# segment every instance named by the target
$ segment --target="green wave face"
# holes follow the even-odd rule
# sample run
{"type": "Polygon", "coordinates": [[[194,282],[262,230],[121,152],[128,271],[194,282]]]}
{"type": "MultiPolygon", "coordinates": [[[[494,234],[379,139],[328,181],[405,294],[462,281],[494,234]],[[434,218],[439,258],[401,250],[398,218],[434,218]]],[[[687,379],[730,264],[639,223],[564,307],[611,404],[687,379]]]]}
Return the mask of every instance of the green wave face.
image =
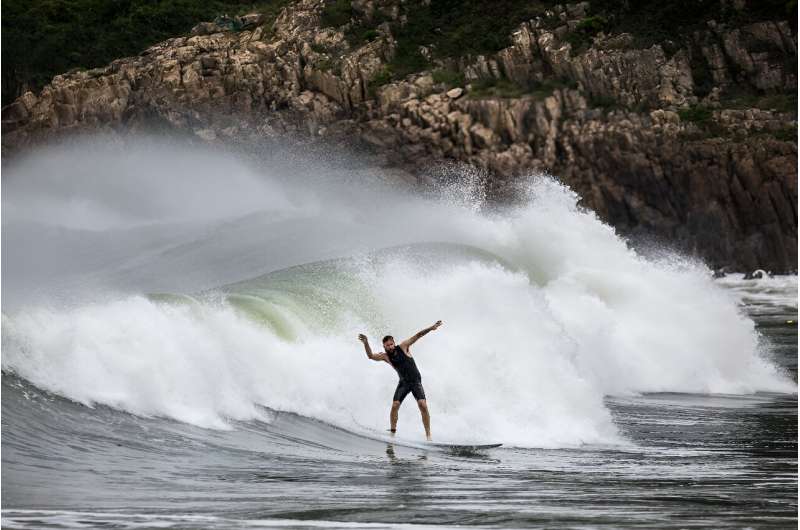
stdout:
{"type": "MultiPolygon", "coordinates": [[[[219,289],[226,302],[253,321],[268,328],[283,339],[292,340],[297,339],[300,327],[311,328],[323,333],[329,333],[341,328],[344,321],[355,319],[365,322],[376,328],[390,329],[391,325],[381,312],[371,283],[382,264],[390,260],[400,259],[420,269],[432,271],[463,263],[497,264],[512,270],[511,266],[498,256],[476,247],[449,243],[425,243],[392,247],[358,257],[330,260],[297,266],[269,273],[256,278],[234,283],[219,289]]],[[[215,290],[204,294],[213,298],[215,290]]],[[[197,300],[187,296],[186,300],[197,300]]]]}

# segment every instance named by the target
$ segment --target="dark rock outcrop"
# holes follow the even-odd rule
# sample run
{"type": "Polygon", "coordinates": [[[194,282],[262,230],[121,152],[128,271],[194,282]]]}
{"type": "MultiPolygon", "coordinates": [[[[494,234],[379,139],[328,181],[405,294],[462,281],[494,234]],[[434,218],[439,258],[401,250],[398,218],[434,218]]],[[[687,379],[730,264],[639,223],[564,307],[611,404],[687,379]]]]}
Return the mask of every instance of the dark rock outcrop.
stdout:
{"type": "MultiPolygon", "coordinates": [[[[796,113],[762,104],[733,104],[725,99],[734,87],[746,86],[762,94],[796,92],[797,41],[786,21],[759,22],[731,29],[713,22],[668,53],[661,45],[635,50],[630,34],[597,35],[589,49],[576,55],[564,36],[588,10],[588,3],[569,5],[554,13],[564,24],[547,28],[540,19],[521,24],[512,36],[512,45],[496,54],[439,62],[438,67],[458,70],[465,81],[461,87],[437,83],[429,70],[377,87],[375,82],[398,46],[388,24],[377,25],[375,40],[352,47],[341,30],[320,27],[321,0],[300,0],[283,11],[274,24],[266,25],[256,16],[243,18],[235,32],[211,23],[198,25],[189,36],[172,39],[99,69],[56,76],[39,94],[27,93],[2,110],[4,155],[53,137],[82,130],[125,131],[153,119],[212,141],[286,136],[357,139],[382,155],[387,163],[421,172],[431,159],[453,159],[481,166],[496,176],[490,182],[494,196],[505,197],[513,190],[514,175],[542,169],[560,177],[584,197],[584,203],[624,234],[660,237],[714,265],[789,271],[797,268],[797,174],[796,113]],[[533,89],[521,94],[480,96],[475,85],[502,79],[533,89]]],[[[353,1],[353,9],[364,17],[398,18],[397,1],[353,1]]]]}

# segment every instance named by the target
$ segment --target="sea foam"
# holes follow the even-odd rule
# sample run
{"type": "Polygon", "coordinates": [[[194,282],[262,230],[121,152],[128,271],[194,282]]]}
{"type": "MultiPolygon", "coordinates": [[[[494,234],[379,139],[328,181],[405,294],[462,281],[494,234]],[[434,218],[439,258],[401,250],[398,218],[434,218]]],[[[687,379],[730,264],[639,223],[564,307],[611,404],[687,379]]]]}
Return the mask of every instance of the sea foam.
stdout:
{"type": "MultiPolygon", "coordinates": [[[[233,166],[241,197],[211,163],[193,167],[202,174],[190,208],[183,210],[178,197],[194,177],[174,171],[176,160],[194,156],[187,148],[161,149],[149,145],[114,162],[135,165],[108,179],[76,179],[73,189],[63,185],[70,172],[93,171],[70,149],[43,154],[16,168],[4,193],[4,291],[9,282],[17,288],[14,305],[3,308],[3,366],[41,387],[86,404],[104,404],[141,415],[164,416],[206,427],[228,428],[233,420],[269,419],[263,408],[292,411],[352,429],[385,429],[396,377],[388,364],[369,361],[355,335],[368,332],[376,351],[382,334],[392,334],[400,340],[441,318],[446,324],[411,347],[422,372],[437,438],[458,441],[498,440],[518,446],[559,447],[591,443],[624,443],[603,400],[606,395],[654,391],[713,393],[794,392],[797,386],[767,360],[752,321],[741,313],[736,295],[714,283],[703,264],[678,257],[656,261],[639,255],[593,213],[578,206],[579,196],[549,176],[530,177],[521,203],[505,208],[488,208],[480,199],[479,185],[446,186],[424,197],[400,192],[387,185],[363,186],[334,172],[323,182],[233,166]],[[5,204],[32,197],[33,211],[6,210],[5,204]],[[133,182],[141,182],[135,202],[123,200],[133,182]],[[157,183],[165,178],[176,181],[164,190],[157,183]],[[78,207],[80,224],[69,222],[78,207]],[[36,258],[36,274],[25,269],[36,258]],[[146,295],[158,289],[175,295],[146,295]],[[39,296],[25,298],[39,284],[39,296]],[[164,171],[159,158],[172,160],[164,171]],[[203,216],[204,204],[215,205],[203,216]],[[137,170],[149,176],[137,181],[137,170]]],[[[410,437],[421,437],[420,417],[410,397],[401,410],[400,429],[410,437]]]]}

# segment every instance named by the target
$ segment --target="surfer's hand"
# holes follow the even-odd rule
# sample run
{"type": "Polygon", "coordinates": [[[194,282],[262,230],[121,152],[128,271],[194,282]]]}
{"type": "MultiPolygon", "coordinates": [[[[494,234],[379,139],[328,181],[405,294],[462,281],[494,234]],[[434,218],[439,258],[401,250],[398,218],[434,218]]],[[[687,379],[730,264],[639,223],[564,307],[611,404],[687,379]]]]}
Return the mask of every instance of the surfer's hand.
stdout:
{"type": "Polygon", "coordinates": [[[440,320],[439,320],[430,328],[433,330],[435,330],[442,325],[442,321],[440,320]]]}
{"type": "Polygon", "coordinates": [[[364,334],[360,334],[359,333],[358,338],[362,343],[366,343],[368,339],[367,338],[364,334]]]}

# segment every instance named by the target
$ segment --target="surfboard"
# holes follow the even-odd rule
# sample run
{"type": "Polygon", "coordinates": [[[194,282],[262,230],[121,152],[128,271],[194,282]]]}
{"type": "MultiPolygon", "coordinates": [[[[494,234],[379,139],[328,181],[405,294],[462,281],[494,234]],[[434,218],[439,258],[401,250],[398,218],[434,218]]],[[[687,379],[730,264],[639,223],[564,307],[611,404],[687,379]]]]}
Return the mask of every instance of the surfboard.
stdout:
{"type": "Polygon", "coordinates": [[[441,442],[424,442],[425,445],[431,446],[444,451],[463,453],[478,452],[499,447],[502,446],[502,443],[480,444],[456,444],[441,442]]]}
{"type": "Polygon", "coordinates": [[[500,447],[503,443],[475,444],[460,444],[448,442],[406,440],[402,438],[387,436],[380,434],[374,435],[367,437],[390,444],[408,448],[434,450],[439,451],[457,453],[474,453],[500,447]]]}
{"type": "Polygon", "coordinates": [[[402,447],[417,449],[430,450],[463,454],[479,452],[500,447],[504,444],[501,443],[475,444],[461,444],[449,442],[416,440],[407,440],[399,437],[395,437],[367,428],[362,431],[351,430],[336,426],[337,428],[344,431],[357,436],[402,447]]]}
{"type": "Polygon", "coordinates": [[[503,445],[502,443],[478,444],[458,444],[442,442],[432,442],[423,442],[427,445],[430,445],[436,447],[452,449],[479,450],[495,448],[499,447],[503,445]]]}

